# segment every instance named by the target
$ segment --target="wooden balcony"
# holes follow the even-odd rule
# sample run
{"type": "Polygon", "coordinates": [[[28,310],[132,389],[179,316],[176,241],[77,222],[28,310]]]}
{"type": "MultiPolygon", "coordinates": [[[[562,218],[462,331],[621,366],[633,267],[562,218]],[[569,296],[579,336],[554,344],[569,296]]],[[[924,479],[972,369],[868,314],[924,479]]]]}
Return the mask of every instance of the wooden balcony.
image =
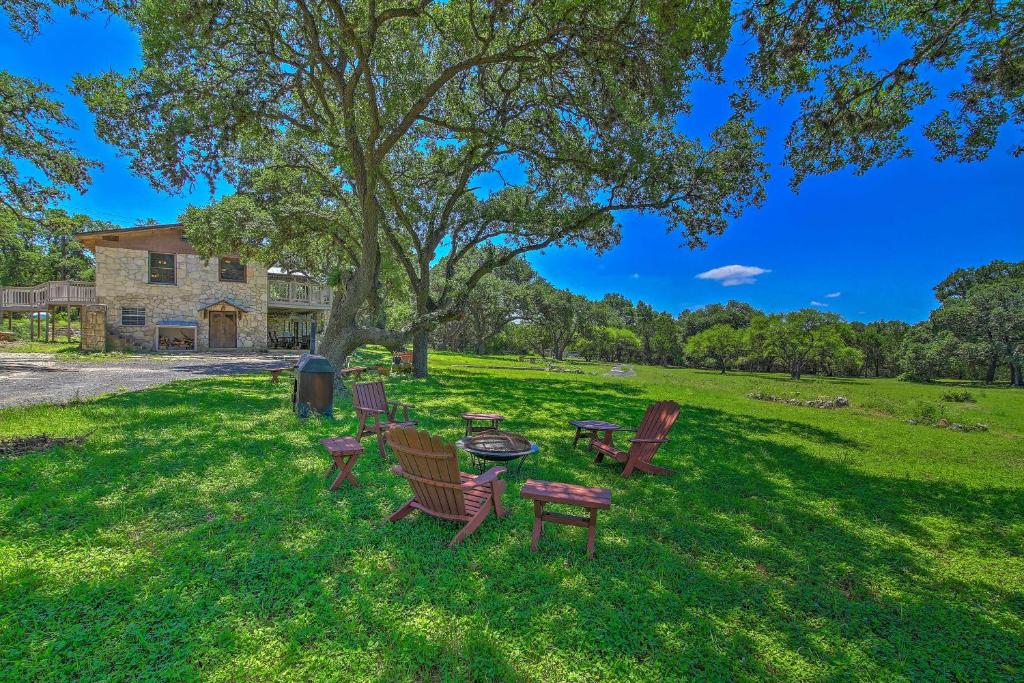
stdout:
{"type": "Polygon", "coordinates": [[[307,281],[285,277],[269,276],[269,286],[268,307],[295,310],[320,310],[329,311],[332,303],[332,289],[328,287],[323,287],[307,281]]]}
{"type": "Polygon", "coordinates": [[[80,306],[96,303],[96,292],[95,283],[75,281],[50,281],[39,285],[28,287],[8,287],[0,288],[0,308],[4,311],[45,311],[54,306],[80,306]]]}

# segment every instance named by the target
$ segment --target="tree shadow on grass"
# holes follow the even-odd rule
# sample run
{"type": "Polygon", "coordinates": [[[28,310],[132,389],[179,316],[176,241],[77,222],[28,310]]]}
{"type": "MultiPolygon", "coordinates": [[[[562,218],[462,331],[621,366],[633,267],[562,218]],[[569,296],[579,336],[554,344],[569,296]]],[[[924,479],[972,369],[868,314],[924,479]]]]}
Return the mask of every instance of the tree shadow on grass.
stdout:
{"type": "Polygon", "coordinates": [[[597,417],[635,426],[650,400],[639,385],[545,377],[543,382],[453,372],[429,381],[388,380],[389,398],[416,402],[422,425],[451,439],[461,434],[461,410],[497,410],[542,446],[541,457],[527,465],[531,477],[611,487],[614,507],[600,516],[597,560],[585,560],[583,529],[547,526],[538,554],[528,552],[533,509],[512,484],[504,500],[512,513],[507,520],[490,519],[458,549],[445,548],[459,527],[417,514],[391,525],[385,517],[410,495],[407,483],[391,474],[370,440],[355,472],[362,486],[327,493],[326,457],[317,441],[324,436],[352,432],[356,421],[344,399],[335,408],[340,419],[299,422],[288,412],[288,387],[248,378],[177,384],[86,404],[99,430],[81,449],[60,449],[0,465],[1,542],[18,543],[33,560],[14,563],[0,588],[0,648],[20,654],[9,671],[18,679],[74,671],[89,678],[160,671],[171,677],[288,677],[519,679],[581,675],[594,678],[706,678],[826,676],[857,669],[867,677],[1009,677],[1022,661],[1011,615],[1021,607],[1020,591],[977,579],[945,577],[925,520],[939,518],[958,528],[988,530],[957,540],[978,554],[1004,553],[1013,530],[997,526],[1024,516],[1019,492],[867,475],[821,452],[858,452],[858,443],[835,431],[686,404],[669,443],[655,457],[676,476],[621,478],[618,464],[594,465],[583,447],[572,450],[569,418],[597,417]]]}

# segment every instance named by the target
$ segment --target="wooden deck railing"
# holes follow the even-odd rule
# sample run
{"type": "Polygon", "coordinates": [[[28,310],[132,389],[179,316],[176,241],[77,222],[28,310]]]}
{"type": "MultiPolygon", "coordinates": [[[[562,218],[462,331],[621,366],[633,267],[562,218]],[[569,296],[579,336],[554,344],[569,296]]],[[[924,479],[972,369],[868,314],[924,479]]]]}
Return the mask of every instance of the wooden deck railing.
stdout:
{"type": "Polygon", "coordinates": [[[306,282],[277,278],[269,278],[269,305],[273,306],[300,307],[306,307],[316,309],[329,309],[332,302],[332,290],[328,287],[323,287],[306,282]]]}
{"type": "Polygon", "coordinates": [[[7,310],[19,310],[44,311],[49,306],[84,305],[96,302],[96,291],[95,284],[91,282],[69,281],[53,281],[30,287],[10,287],[0,288],[0,308],[7,310]]]}
{"type": "MultiPolygon", "coordinates": [[[[48,306],[83,305],[96,303],[96,291],[95,284],[91,282],[67,281],[52,281],[29,287],[10,287],[0,288],[0,308],[7,310],[30,311],[45,311],[48,306]]],[[[294,308],[329,309],[332,302],[332,291],[330,287],[324,287],[307,282],[285,279],[272,278],[269,282],[269,305],[274,306],[281,306],[294,308]]]]}

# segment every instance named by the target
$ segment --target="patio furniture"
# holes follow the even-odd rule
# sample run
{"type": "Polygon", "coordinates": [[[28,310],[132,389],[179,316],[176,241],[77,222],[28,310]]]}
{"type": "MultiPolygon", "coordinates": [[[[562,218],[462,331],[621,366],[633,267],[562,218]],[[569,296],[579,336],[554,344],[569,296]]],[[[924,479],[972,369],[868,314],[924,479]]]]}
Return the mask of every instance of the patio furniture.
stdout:
{"type": "Polygon", "coordinates": [[[514,475],[518,476],[527,457],[539,451],[539,446],[520,435],[508,432],[490,430],[473,435],[464,437],[455,443],[456,447],[469,453],[473,458],[475,466],[478,471],[483,469],[485,461],[500,462],[505,463],[518,460],[514,475]]]}
{"type": "Polygon", "coordinates": [[[279,383],[281,373],[287,371],[294,369],[289,367],[279,367],[277,368],[270,368],[269,371],[271,375],[271,383],[279,383]]]}
{"type": "Polygon", "coordinates": [[[353,486],[359,485],[352,471],[353,467],[364,450],[359,441],[349,435],[344,437],[326,438],[321,440],[321,444],[325,447],[332,458],[332,465],[328,470],[328,474],[336,467],[340,472],[330,487],[329,491],[335,491],[343,482],[347,481],[353,486]]]}
{"type": "Polygon", "coordinates": [[[453,547],[478,528],[493,510],[497,517],[504,518],[506,514],[501,498],[508,485],[499,478],[506,471],[504,467],[493,467],[483,474],[475,475],[460,472],[454,447],[425,431],[402,427],[386,431],[386,437],[399,462],[391,471],[408,480],[414,495],[388,518],[392,523],[417,510],[441,519],[464,522],[464,526],[448,545],[453,547]]]}
{"type": "Polygon", "coordinates": [[[495,431],[499,429],[500,423],[505,419],[501,414],[495,413],[467,412],[460,415],[465,423],[465,435],[468,436],[475,433],[485,431],[495,431]],[[488,424],[480,426],[476,426],[474,422],[484,422],[488,424]]]}
{"type": "Polygon", "coordinates": [[[609,509],[611,502],[611,490],[604,488],[593,488],[570,484],[537,480],[528,480],[523,486],[520,493],[521,498],[533,500],[535,517],[531,545],[531,552],[537,552],[538,543],[543,531],[543,522],[548,522],[588,528],[587,543],[587,556],[592,560],[594,556],[598,509],[609,509]],[[545,512],[546,503],[570,505],[585,508],[589,513],[587,517],[557,513],[545,512]]]}
{"type": "Polygon", "coordinates": [[[344,368],[338,371],[338,375],[343,379],[350,378],[357,380],[367,371],[367,367],[358,366],[354,367],[344,368]]]}
{"type": "Polygon", "coordinates": [[[610,442],[612,432],[622,428],[617,424],[598,420],[575,420],[569,422],[570,426],[576,427],[576,431],[573,442],[573,448],[576,447],[580,439],[589,439],[597,437],[600,433],[604,434],[603,439],[606,443],[610,442]]]}
{"type": "Polygon", "coordinates": [[[666,475],[672,474],[671,470],[651,464],[651,460],[661,444],[668,442],[667,434],[680,414],[680,406],[673,401],[661,401],[649,406],[640,425],[636,430],[621,428],[614,430],[605,430],[604,439],[592,438],[589,443],[590,449],[598,451],[593,462],[600,463],[606,454],[625,465],[622,474],[623,478],[629,478],[635,469],[648,473],[666,475]],[[626,451],[619,450],[612,442],[612,434],[616,431],[636,432],[636,437],[630,439],[630,448],[626,451]]]}
{"type": "Polygon", "coordinates": [[[360,440],[369,435],[377,435],[380,456],[386,459],[384,433],[395,428],[415,427],[418,423],[410,418],[409,409],[414,407],[412,404],[387,400],[383,382],[377,381],[365,383],[354,383],[353,388],[353,403],[359,422],[356,438],[360,440]],[[397,421],[397,415],[399,407],[403,409],[403,420],[397,421]]]}

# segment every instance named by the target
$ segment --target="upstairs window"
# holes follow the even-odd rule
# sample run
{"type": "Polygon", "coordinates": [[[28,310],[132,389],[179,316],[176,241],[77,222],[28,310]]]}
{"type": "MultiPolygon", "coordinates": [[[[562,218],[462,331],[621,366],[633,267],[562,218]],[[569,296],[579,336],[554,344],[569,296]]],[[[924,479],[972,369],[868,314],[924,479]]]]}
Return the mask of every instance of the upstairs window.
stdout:
{"type": "Polygon", "coordinates": [[[121,322],[122,326],[144,326],[146,323],[146,312],[144,307],[123,307],[121,310],[121,322]]]}
{"type": "Polygon", "coordinates": [[[152,284],[167,284],[172,285],[176,284],[175,261],[175,255],[151,252],[149,255],[149,282],[152,284]]]}
{"type": "Polygon", "coordinates": [[[246,272],[245,265],[241,262],[239,258],[227,257],[223,257],[219,259],[219,275],[220,281],[231,282],[246,282],[246,272]]]}

